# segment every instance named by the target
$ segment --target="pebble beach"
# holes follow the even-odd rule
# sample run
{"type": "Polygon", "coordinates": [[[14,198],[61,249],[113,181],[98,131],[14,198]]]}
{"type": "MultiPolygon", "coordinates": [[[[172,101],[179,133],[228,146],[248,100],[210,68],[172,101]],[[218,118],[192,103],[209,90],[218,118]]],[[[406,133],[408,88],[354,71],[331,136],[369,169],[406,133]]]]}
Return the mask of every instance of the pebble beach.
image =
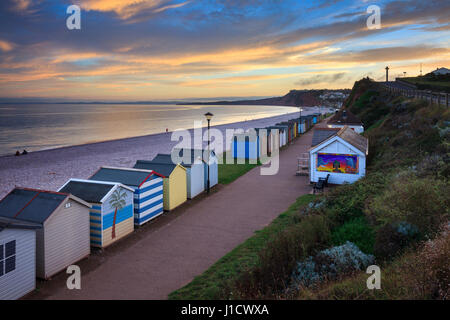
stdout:
{"type": "MultiPolygon", "coordinates": [[[[100,166],[132,167],[138,159],[146,159],[151,160],[158,153],[169,153],[178,142],[171,140],[171,132],[101,142],[33,152],[17,157],[12,155],[0,157],[0,199],[15,187],[25,187],[56,191],[70,178],[87,179],[98,170],[100,166]]],[[[225,137],[225,129],[246,129],[265,127],[297,117],[299,113],[293,113],[272,117],[227,124],[211,127],[221,130],[225,137]]],[[[319,108],[305,108],[302,115],[319,112],[319,108]]],[[[224,141],[225,149],[229,149],[229,145],[224,141]]]]}

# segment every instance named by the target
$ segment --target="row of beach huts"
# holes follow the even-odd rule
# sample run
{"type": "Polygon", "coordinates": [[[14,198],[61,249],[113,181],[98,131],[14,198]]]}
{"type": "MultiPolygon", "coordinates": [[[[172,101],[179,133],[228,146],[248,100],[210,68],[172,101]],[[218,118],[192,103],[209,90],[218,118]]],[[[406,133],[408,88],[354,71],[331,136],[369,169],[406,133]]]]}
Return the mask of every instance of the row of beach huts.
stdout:
{"type": "MultiPolygon", "coordinates": [[[[90,255],[91,247],[104,248],[132,233],[136,228],[196,197],[207,189],[208,171],[210,188],[218,184],[218,161],[214,152],[200,149],[180,149],[174,151],[182,160],[178,163],[173,163],[171,154],[159,154],[152,160],[138,160],[132,168],[102,167],[88,179],[70,179],[56,191],[50,191],[27,188],[15,188],[0,201],[0,300],[18,299],[34,290],[36,286],[36,278],[47,280],[63,270],[90,255]]],[[[309,129],[319,120],[320,114],[314,114],[285,122],[266,128],[268,133],[264,140],[270,142],[272,129],[279,130],[280,148],[309,129]]],[[[238,134],[233,137],[231,146],[233,157],[250,159],[259,156],[259,149],[255,155],[249,145],[256,143],[260,146],[263,139],[257,134],[257,142],[245,140],[243,145],[239,145],[240,138],[238,134]]]]}

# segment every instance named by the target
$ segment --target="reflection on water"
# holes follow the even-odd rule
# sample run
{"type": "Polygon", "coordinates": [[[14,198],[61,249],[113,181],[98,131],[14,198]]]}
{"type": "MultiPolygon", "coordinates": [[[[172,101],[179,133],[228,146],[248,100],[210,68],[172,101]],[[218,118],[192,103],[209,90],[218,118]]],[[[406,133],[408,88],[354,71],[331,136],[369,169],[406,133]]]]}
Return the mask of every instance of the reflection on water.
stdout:
{"type": "Polygon", "coordinates": [[[11,154],[18,150],[34,151],[64,146],[116,139],[165,132],[166,128],[170,130],[192,128],[195,121],[204,120],[203,114],[209,111],[214,114],[213,123],[215,125],[262,118],[284,114],[297,111],[297,108],[289,107],[267,106],[212,106],[194,105],[190,106],[174,105],[118,105],[80,104],[5,104],[0,106],[0,155],[11,154]]]}

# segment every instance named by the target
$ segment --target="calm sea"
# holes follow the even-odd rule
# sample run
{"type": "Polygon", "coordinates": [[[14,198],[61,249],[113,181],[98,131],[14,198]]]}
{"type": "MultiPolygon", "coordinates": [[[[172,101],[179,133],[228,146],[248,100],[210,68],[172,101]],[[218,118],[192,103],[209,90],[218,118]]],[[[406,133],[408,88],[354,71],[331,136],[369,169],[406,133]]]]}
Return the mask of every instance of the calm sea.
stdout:
{"type": "Polygon", "coordinates": [[[212,125],[224,124],[241,121],[250,120],[296,112],[298,108],[271,106],[212,106],[192,105],[188,106],[174,105],[73,104],[0,104],[0,155],[13,154],[17,150],[35,151],[65,146],[117,139],[165,132],[166,128],[170,131],[183,128],[185,129],[192,128],[195,120],[204,120],[203,114],[209,111],[214,114],[212,125]]]}

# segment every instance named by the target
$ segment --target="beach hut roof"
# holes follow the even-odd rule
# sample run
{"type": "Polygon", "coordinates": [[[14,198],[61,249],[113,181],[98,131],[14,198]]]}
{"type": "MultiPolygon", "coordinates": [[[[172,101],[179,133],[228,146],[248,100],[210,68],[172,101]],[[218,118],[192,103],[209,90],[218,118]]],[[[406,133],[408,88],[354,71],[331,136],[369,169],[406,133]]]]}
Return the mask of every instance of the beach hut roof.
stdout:
{"type": "Polygon", "coordinates": [[[338,128],[322,128],[320,129],[315,129],[313,133],[312,143],[311,146],[313,147],[319,144],[329,138],[335,135],[340,129],[338,128]]]}
{"type": "Polygon", "coordinates": [[[43,224],[48,218],[61,204],[68,197],[90,208],[89,204],[75,196],[64,193],[34,189],[22,188],[15,188],[4,198],[0,202],[0,216],[29,222],[43,224]]]}
{"type": "MultiPolygon", "coordinates": [[[[329,135],[329,137],[324,139],[320,142],[310,148],[310,150],[315,149],[320,145],[325,143],[332,138],[337,136],[351,145],[360,151],[367,155],[368,153],[368,139],[365,137],[357,133],[347,125],[337,131],[334,131],[334,133],[329,135]]],[[[323,131],[329,130],[328,131],[332,132],[332,128],[329,129],[322,129],[316,131],[323,131]]],[[[335,130],[338,128],[333,128],[335,130]]]]}
{"type": "Polygon", "coordinates": [[[24,221],[12,218],[0,217],[0,232],[7,228],[12,229],[38,229],[42,227],[40,224],[24,221]]]}
{"type": "MultiPolygon", "coordinates": [[[[156,171],[165,177],[169,177],[170,175],[173,171],[178,165],[171,163],[160,163],[147,160],[138,160],[135,165],[134,168],[141,169],[152,170],[156,171]]],[[[183,165],[181,167],[184,169],[183,165]]]]}
{"type": "Polygon", "coordinates": [[[153,175],[162,175],[158,171],[148,170],[141,170],[130,168],[104,167],[101,167],[94,175],[89,178],[89,180],[106,181],[123,183],[121,184],[134,187],[139,187],[153,175]]]}
{"type": "Polygon", "coordinates": [[[70,179],[58,192],[68,193],[72,194],[88,202],[98,203],[102,203],[107,195],[118,187],[121,187],[131,191],[135,191],[133,189],[119,183],[108,182],[102,181],[86,180],[74,179],[70,179]]]}
{"type": "MultiPolygon", "coordinates": [[[[182,166],[187,167],[191,167],[195,162],[197,160],[204,161],[202,160],[203,156],[203,151],[199,149],[198,150],[194,149],[174,149],[174,153],[179,155],[180,157],[184,157],[185,151],[189,156],[190,158],[189,163],[184,162],[181,162],[182,166]]],[[[151,160],[152,163],[171,164],[176,164],[172,162],[172,159],[170,154],[157,154],[153,160],[151,160]]]]}

